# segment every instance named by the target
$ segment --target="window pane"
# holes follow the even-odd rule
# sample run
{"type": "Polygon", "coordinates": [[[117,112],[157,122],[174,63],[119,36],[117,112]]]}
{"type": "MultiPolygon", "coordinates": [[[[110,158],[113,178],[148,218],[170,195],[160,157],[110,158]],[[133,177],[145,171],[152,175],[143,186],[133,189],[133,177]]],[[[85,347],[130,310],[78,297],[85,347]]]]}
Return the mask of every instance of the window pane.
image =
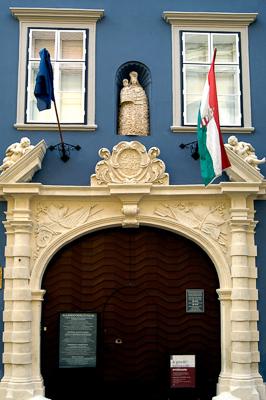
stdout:
{"type": "Polygon", "coordinates": [[[79,63],[60,63],[60,90],[63,91],[81,91],[83,86],[83,64],[79,63]]]}
{"type": "Polygon", "coordinates": [[[84,122],[84,89],[83,91],[84,83],[84,65],[81,63],[60,63],[59,93],[60,109],[60,114],[62,122],[84,122]]]}
{"type": "Polygon", "coordinates": [[[83,97],[81,93],[75,93],[67,92],[65,93],[60,93],[58,97],[59,101],[60,113],[60,119],[62,123],[83,123],[84,121],[84,114],[83,97]]]}
{"type": "Polygon", "coordinates": [[[207,76],[208,71],[209,67],[207,66],[189,65],[185,65],[184,68],[184,93],[187,94],[197,94],[201,96],[207,76]]]}
{"type": "Polygon", "coordinates": [[[220,124],[223,126],[232,126],[230,125],[240,126],[241,124],[240,103],[240,97],[238,96],[218,96],[219,114],[220,120],[220,124]]]}
{"type": "Polygon", "coordinates": [[[216,70],[216,75],[217,91],[218,95],[233,94],[239,95],[240,93],[240,85],[239,68],[236,66],[217,66],[215,70],[216,70]]]}
{"type": "Polygon", "coordinates": [[[201,96],[193,95],[188,95],[184,97],[185,102],[184,119],[185,125],[193,125],[197,124],[197,121],[199,109],[200,104],[201,96]]]}
{"type": "MultiPolygon", "coordinates": [[[[221,125],[241,125],[240,89],[238,66],[216,66],[216,73],[217,93],[219,101],[219,107],[220,121],[221,125]]],[[[209,68],[209,66],[184,65],[183,81],[184,83],[184,123],[189,125],[192,124],[197,124],[197,116],[203,90],[209,68]]]]}
{"type": "Polygon", "coordinates": [[[39,63],[37,62],[31,62],[29,66],[29,78],[28,95],[27,118],[27,122],[54,122],[56,121],[55,112],[52,104],[52,108],[49,110],[45,110],[41,112],[37,109],[37,103],[36,99],[34,95],[34,91],[36,79],[39,67],[39,63]]]}
{"type": "Polygon", "coordinates": [[[209,66],[187,65],[184,68],[184,120],[185,124],[197,124],[197,119],[199,107],[203,90],[205,84],[209,66]]]}
{"type": "Polygon", "coordinates": [[[216,61],[216,63],[238,63],[237,39],[239,37],[235,34],[214,34],[212,35],[213,41],[213,48],[217,48],[216,61]]]}
{"type": "Polygon", "coordinates": [[[30,58],[40,58],[39,56],[39,52],[42,48],[46,48],[49,52],[52,59],[56,58],[55,57],[55,31],[36,30],[32,32],[32,37],[30,53],[30,58]]]}
{"type": "Polygon", "coordinates": [[[209,62],[208,40],[209,36],[208,34],[199,34],[185,33],[183,34],[184,42],[184,62],[198,62],[198,63],[202,62],[204,63],[209,62]]]}
{"type": "Polygon", "coordinates": [[[37,108],[37,103],[34,94],[34,89],[36,80],[36,76],[39,68],[39,61],[33,61],[32,58],[39,58],[39,50],[45,46],[48,50],[53,61],[54,85],[55,97],[61,123],[85,123],[85,72],[86,68],[85,57],[85,38],[86,40],[85,30],[60,30],[38,29],[32,29],[30,32],[30,45],[28,75],[27,106],[26,115],[27,115],[26,122],[56,123],[56,117],[53,105],[51,110],[47,110],[39,112],[37,108]],[[64,58],[65,62],[61,61],[64,58]]]}
{"type": "Polygon", "coordinates": [[[84,41],[84,36],[83,32],[67,31],[63,31],[65,32],[60,32],[60,59],[78,59],[83,60],[84,58],[84,45],[83,47],[84,41]]]}

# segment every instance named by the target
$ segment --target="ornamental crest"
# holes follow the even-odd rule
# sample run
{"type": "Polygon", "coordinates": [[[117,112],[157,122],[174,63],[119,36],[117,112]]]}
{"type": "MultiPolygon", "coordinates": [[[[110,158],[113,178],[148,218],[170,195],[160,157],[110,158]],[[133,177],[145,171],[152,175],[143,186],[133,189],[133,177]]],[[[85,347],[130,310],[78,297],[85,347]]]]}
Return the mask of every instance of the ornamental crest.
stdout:
{"type": "Polygon", "coordinates": [[[160,150],[156,147],[150,148],[148,153],[144,145],[136,141],[127,142],[123,141],[114,147],[112,153],[106,148],[100,148],[99,155],[104,160],[98,162],[95,169],[95,174],[91,176],[91,186],[107,185],[109,183],[115,183],[119,184],[128,183],[148,183],[165,185],[169,184],[169,177],[167,173],[165,173],[165,163],[156,157],[160,154],[160,150]]]}

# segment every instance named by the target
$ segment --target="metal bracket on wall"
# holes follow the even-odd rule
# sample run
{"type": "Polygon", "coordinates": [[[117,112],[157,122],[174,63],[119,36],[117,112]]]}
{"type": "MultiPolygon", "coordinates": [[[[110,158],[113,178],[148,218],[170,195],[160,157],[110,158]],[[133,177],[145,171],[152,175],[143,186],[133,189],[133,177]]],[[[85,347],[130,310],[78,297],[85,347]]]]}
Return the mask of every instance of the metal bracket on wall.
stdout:
{"type": "Polygon", "coordinates": [[[195,160],[198,160],[200,156],[198,150],[198,140],[184,144],[185,143],[181,143],[179,146],[181,149],[190,148],[191,153],[191,157],[195,160]]]}

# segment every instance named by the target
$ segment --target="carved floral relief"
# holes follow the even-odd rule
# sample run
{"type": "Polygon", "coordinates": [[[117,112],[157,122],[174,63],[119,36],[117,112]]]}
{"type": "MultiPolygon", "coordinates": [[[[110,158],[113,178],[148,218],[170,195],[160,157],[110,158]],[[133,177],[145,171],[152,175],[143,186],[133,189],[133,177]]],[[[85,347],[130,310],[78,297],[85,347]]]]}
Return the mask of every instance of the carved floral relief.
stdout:
{"type": "Polygon", "coordinates": [[[53,239],[58,236],[89,221],[89,219],[93,217],[97,214],[102,211],[97,204],[86,204],[86,207],[82,204],[80,207],[70,208],[67,204],[62,202],[63,203],[37,203],[36,209],[34,233],[35,239],[35,250],[33,255],[34,259],[37,259],[41,250],[48,246],[53,239]]]}
{"type": "Polygon", "coordinates": [[[198,203],[188,203],[180,201],[172,204],[164,203],[155,209],[154,213],[162,217],[171,219],[181,224],[188,226],[193,229],[197,230],[207,235],[212,239],[218,242],[224,252],[227,252],[228,240],[228,224],[229,216],[227,210],[228,209],[223,202],[209,205],[198,203]]]}

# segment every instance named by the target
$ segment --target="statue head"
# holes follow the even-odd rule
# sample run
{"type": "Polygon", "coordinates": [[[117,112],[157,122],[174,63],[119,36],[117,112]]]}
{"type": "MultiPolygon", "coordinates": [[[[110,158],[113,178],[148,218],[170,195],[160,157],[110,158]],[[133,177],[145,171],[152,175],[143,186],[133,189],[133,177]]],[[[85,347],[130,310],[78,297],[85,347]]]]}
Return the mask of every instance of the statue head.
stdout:
{"type": "Polygon", "coordinates": [[[130,79],[131,84],[135,85],[139,84],[138,79],[138,73],[136,71],[132,71],[129,73],[130,79]]]}
{"type": "Polygon", "coordinates": [[[129,83],[128,79],[123,79],[123,87],[127,87],[129,84],[129,83]]]}
{"type": "Polygon", "coordinates": [[[20,143],[22,147],[26,147],[30,146],[30,139],[26,137],[22,137],[20,141],[20,143]]]}
{"type": "Polygon", "coordinates": [[[238,142],[238,140],[236,136],[230,136],[228,139],[228,143],[233,146],[237,144],[238,142]]]}

